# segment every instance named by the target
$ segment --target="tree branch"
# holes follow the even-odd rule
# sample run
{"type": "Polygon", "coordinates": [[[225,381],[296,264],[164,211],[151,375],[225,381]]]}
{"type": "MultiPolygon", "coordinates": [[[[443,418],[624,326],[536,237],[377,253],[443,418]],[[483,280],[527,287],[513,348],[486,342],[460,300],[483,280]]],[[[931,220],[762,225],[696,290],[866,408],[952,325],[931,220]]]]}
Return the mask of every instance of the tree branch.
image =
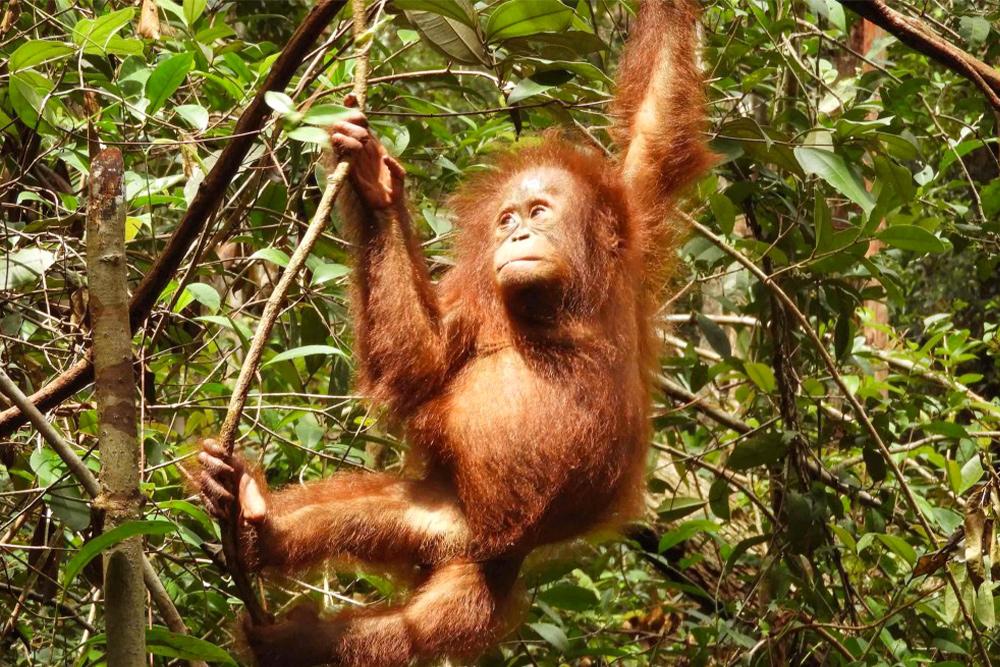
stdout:
{"type": "Polygon", "coordinates": [[[929,57],[976,84],[983,92],[994,109],[1000,112],[1000,72],[941,37],[921,20],[909,17],[889,7],[881,0],[837,0],[845,7],[891,34],[908,46],[929,57]]]}
{"type": "MultiPolygon", "coordinates": [[[[327,176],[324,192],[312,219],[266,303],[236,383],[219,436],[219,442],[229,455],[233,452],[238,428],[249,391],[268,340],[279,315],[287,293],[321,235],[331,214],[333,205],[346,180],[350,166],[349,160],[341,159],[334,170],[327,176]]],[[[239,503],[233,503],[232,514],[227,521],[221,523],[222,542],[227,565],[239,595],[254,623],[262,625],[271,621],[256,594],[246,570],[240,562],[239,537],[241,521],[239,503]]],[[[353,33],[357,50],[354,71],[354,93],[359,108],[364,108],[368,74],[368,56],[373,40],[363,41],[366,25],[365,0],[352,0],[353,18],[353,33]]]]}

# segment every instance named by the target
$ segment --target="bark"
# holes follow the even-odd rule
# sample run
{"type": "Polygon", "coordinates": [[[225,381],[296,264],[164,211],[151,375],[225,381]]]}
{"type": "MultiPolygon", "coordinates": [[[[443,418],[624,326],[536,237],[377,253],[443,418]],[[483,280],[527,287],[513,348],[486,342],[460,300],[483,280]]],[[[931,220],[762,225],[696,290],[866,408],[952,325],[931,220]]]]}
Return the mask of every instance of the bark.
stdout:
{"type": "MultiPolygon", "coordinates": [[[[128,302],[125,248],[125,211],[122,156],[118,149],[110,148],[98,155],[92,163],[89,190],[86,245],[91,317],[93,328],[93,348],[101,462],[99,505],[105,510],[105,531],[139,518],[142,497],[140,491],[140,454],[137,440],[135,394],[128,302]]],[[[142,540],[137,536],[121,542],[104,552],[104,590],[108,664],[112,667],[143,667],[145,656],[145,599],[142,540]]]]}

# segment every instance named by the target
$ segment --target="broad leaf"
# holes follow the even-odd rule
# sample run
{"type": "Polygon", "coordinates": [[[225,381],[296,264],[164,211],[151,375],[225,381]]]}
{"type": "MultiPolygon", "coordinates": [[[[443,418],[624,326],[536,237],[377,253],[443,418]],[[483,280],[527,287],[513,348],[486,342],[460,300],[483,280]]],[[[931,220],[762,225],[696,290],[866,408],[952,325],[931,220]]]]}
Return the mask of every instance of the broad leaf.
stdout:
{"type": "Polygon", "coordinates": [[[841,156],[829,150],[803,146],[795,148],[794,155],[805,172],[819,176],[839,192],[860,206],[867,214],[875,207],[875,202],[871,195],[865,188],[861,180],[847,165],[841,156]]]}
{"type": "Polygon", "coordinates": [[[57,59],[74,52],[75,48],[65,43],[46,40],[33,40],[20,45],[11,55],[9,62],[9,70],[13,72],[57,59]]]}
{"type": "Polygon", "coordinates": [[[494,10],[489,19],[486,30],[487,41],[493,42],[547,32],[561,32],[569,27],[573,17],[573,10],[558,0],[509,0],[494,10]]]}
{"type": "Polygon", "coordinates": [[[939,253],[944,251],[945,247],[941,240],[923,228],[913,225],[892,225],[884,229],[877,234],[877,238],[891,246],[905,250],[926,253],[939,253]]]}
{"type": "Polygon", "coordinates": [[[176,530],[176,526],[172,522],[156,520],[157,521],[130,521],[100,535],[85,543],[69,562],[64,572],[63,585],[69,585],[86,565],[106,549],[127,539],[139,535],[164,535],[176,530]]]}
{"type": "Polygon", "coordinates": [[[236,666],[236,661],[223,649],[210,642],[191,635],[175,633],[163,627],[155,626],[146,630],[146,636],[147,650],[154,655],[192,661],[197,660],[236,666]]]}
{"type": "Polygon", "coordinates": [[[194,57],[192,53],[180,53],[169,58],[158,65],[149,77],[146,86],[146,96],[149,100],[149,106],[147,112],[151,114],[160,109],[170,97],[184,81],[188,73],[192,70],[194,63],[194,57]]]}

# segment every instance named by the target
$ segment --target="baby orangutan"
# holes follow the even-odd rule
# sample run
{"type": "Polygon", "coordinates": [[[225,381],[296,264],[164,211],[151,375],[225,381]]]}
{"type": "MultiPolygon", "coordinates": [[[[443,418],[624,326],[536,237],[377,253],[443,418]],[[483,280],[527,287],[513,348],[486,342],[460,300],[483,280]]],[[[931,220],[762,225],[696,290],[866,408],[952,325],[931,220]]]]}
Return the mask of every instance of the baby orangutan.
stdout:
{"type": "Polygon", "coordinates": [[[621,64],[615,107],[619,159],[553,136],[502,159],[494,170],[467,183],[451,203],[458,229],[455,265],[437,286],[432,284],[405,205],[403,168],[385,152],[359,111],[331,128],[334,150],[352,156],[350,187],[341,194],[341,212],[358,246],[354,272],[354,309],[360,389],[398,423],[423,466],[411,479],[386,474],[346,473],[273,493],[239,456],[227,457],[212,441],[203,445],[201,489],[209,510],[220,517],[239,499],[245,562],[253,568],[293,573],[331,558],[424,573],[410,600],[398,606],[347,611],[328,619],[302,608],[274,625],[248,627],[248,640],[259,664],[270,667],[332,663],[352,667],[398,667],[443,656],[474,657],[509,631],[513,592],[522,560],[532,549],[617,523],[634,511],[640,499],[648,439],[651,383],[657,360],[653,318],[680,233],[668,220],[678,192],[701,175],[713,159],[703,143],[704,98],[696,60],[696,9],[692,0],[646,0],[621,64]]]}

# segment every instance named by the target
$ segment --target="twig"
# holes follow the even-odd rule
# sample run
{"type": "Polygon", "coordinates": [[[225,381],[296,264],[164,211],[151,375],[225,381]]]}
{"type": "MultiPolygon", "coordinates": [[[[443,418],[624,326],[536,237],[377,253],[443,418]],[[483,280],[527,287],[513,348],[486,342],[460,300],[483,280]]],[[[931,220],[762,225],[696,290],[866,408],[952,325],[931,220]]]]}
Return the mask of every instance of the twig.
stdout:
{"type": "MultiPolygon", "coordinates": [[[[327,176],[326,187],[312,219],[266,303],[233,391],[219,437],[220,444],[230,455],[234,451],[237,432],[249,391],[268,340],[282,308],[286,295],[327,224],[335,199],[345,183],[351,163],[345,159],[341,159],[332,173],[327,176]]],[[[241,565],[239,551],[240,509],[238,502],[232,504],[232,514],[222,526],[223,547],[227,564],[240,597],[243,601],[253,622],[259,624],[269,623],[270,619],[255,592],[245,568],[241,565]]],[[[360,109],[364,107],[367,84],[368,55],[372,42],[370,37],[365,41],[366,21],[364,0],[352,0],[354,40],[358,47],[354,72],[354,93],[360,109]]]]}
{"type": "MultiPolygon", "coordinates": [[[[754,428],[732,415],[724,411],[666,377],[660,376],[658,383],[659,389],[666,395],[692,407],[714,421],[742,435],[750,433],[754,428]]],[[[803,463],[816,480],[849,496],[854,498],[863,506],[878,509],[884,509],[883,504],[870,494],[840,479],[811,459],[805,459],[803,463]]]]}

